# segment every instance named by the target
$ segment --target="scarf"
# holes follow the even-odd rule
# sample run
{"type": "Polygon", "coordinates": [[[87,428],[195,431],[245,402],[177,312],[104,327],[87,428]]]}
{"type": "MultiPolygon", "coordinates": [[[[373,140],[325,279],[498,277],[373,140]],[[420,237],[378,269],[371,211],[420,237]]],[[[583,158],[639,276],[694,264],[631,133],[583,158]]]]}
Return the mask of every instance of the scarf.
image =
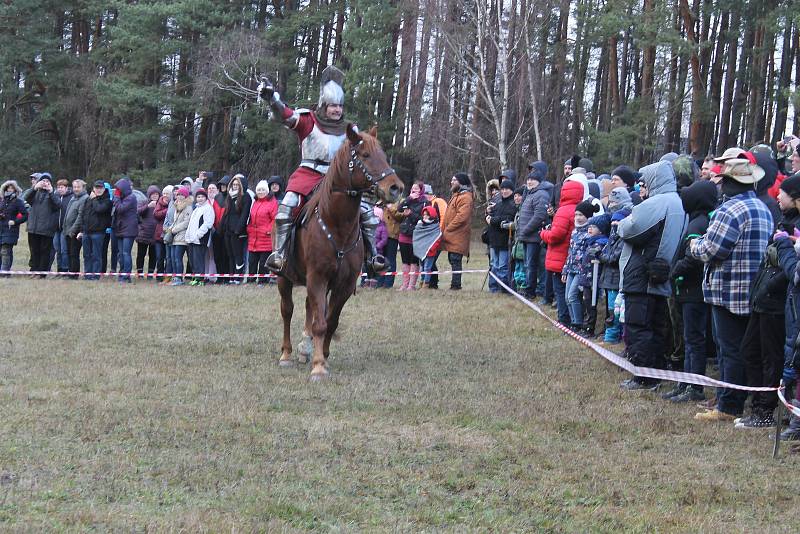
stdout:
{"type": "Polygon", "coordinates": [[[319,108],[314,112],[316,121],[322,131],[330,135],[342,135],[345,133],[347,124],[344,119],[344,113],[339,120],[335,121],[331,120],[326,117],[326,105],[321,108],[319,108]]]}

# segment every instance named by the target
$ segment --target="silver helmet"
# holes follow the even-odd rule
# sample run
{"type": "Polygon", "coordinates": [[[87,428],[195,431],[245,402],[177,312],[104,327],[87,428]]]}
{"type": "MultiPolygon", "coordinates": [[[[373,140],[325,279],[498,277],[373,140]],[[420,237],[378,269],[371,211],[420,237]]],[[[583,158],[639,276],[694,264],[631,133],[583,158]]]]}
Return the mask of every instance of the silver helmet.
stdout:
{"type": "Polygon", "coordinates": [[[321,75],[320,88],[320,96],[318,104],[318,108],[323,108],[329,104],[340,105],[344,105],[344,92],[343,87],[344,75],[339,69],[331,65],[324,69],[321,75]]]}

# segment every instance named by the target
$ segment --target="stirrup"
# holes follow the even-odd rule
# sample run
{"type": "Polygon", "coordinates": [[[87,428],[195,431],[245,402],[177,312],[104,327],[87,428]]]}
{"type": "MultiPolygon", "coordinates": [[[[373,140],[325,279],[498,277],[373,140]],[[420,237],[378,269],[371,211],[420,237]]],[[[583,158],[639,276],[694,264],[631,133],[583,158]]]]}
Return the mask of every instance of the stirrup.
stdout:
{"type": "Polygon", "coordinates": [[[275,274],[279,274],[285,266],[285,260],[283,256],[277,251],[273,251],[268,257],[266,261],[266,265],[270,271],[271,271],[275,274]]]}

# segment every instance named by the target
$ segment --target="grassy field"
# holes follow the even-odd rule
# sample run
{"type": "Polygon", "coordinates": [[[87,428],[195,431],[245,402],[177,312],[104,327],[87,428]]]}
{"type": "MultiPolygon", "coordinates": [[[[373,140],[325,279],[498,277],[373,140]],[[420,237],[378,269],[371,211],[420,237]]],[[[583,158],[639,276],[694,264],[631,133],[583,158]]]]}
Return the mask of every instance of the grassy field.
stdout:
{"type": "MultiPolygon", "coordinates": [[[[0,520],[1,530],[248,531],[627,531],[650,532],[747,531],[797,532],[797,454],[772,460],[769,431],[734,430],[731,424],[710,426],[692,421],[693,406],[673,406],[652,394],[623,394],[616,385],[626,376],[555,330],[510,298],[479,292],[483,275],[471,275],[460,294],[445,290],[398,294],[393,291],[360,291],[345,308],[339,341],[332,344],[331,381],[309,384],[308,368],[280,369],[278,293],[274,287],[160,287],[142,282],[122,287],[113,282],[0,279],[4,302],[0,333],[0,520]]],[[[479,254],[468,267],[484,264],[479,254]]],[[[294,322],[298,335],[303,315],[294,322]]]]}

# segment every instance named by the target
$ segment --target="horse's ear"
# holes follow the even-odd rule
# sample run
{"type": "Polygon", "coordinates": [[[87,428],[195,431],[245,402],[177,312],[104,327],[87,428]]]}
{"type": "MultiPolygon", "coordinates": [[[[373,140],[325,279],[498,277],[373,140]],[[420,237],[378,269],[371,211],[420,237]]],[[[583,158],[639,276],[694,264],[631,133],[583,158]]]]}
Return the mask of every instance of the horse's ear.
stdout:
{"type": "Polygon", "coordinates": [[[369,131],[369,135],[376,138],[378,133],[377,125],[373,125],[369,131]]]}
{"type": "Polygon", "coordinates": [[[356,126],[352,123],[348,123],[346,129],[346,133],[347,137],[351,144],[355,145],[361,141],[361,137],[356,126]]]}

